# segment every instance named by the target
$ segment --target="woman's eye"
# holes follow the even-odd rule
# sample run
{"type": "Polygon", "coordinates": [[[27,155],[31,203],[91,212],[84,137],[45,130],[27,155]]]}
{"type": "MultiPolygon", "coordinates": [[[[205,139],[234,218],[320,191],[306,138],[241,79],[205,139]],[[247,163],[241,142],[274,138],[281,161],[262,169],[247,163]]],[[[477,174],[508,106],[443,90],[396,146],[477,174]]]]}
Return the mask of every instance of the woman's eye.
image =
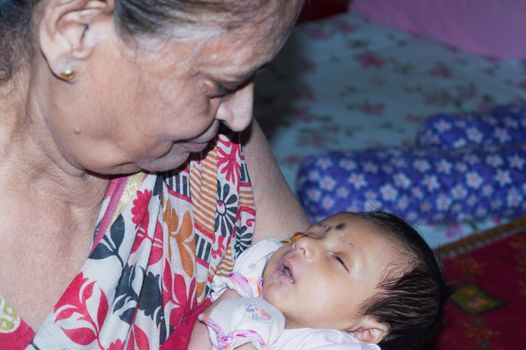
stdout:
{"type": "Polygon", "coordinates": [[[235,94],[238,90],[244,86],[242,83],[240,86],[240,84],[236,82],[232,82],[226,83],[217,82],[216,81],[214,90],[213,95],[212,97],[217,98],[223,97],[235,94]]]}
{"type": "Polygon", "coordinates": [[[221,98],[232,94],[236,92],[238,88],[236,85],[230,84],[225,84],[216,80],[208,79],[204,81],[206,91],[206,95],[210,98],[221,98]]]}
{"type": "Polygon", "coordinates": [[[232,87],[228,87],[222,84],[218,84],[217,86],[217,90],[216,97],[222,97],[224,96],[233,94],[236,90],[236,88],[232,87]]]}

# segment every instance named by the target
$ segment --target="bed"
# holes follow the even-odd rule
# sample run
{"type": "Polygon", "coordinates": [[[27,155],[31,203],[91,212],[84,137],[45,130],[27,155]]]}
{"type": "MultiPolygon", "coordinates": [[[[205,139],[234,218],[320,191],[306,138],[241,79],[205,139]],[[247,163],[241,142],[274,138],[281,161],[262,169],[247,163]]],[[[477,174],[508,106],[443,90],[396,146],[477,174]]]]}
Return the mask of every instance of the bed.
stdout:
{"type": "MultiPolygon", "coordinates": [[[[522,105],[526,100],[526,61],[518,59],[494,59],[473,54],[369,20],[354,12],[348,11],[316,21],[305,22],[299,25],[273,64],[257,78],[255,101],[255,114],[268,137],[273,151],[289,185],[298,192],[298,167],[305,157],[332,151],[403,147],[414,144],[417,135],[428,118],[438,113],[460,114],[487,110],[496,105],[513,103],[522,105]]],[[[438,247],[480,231],[507,222],[510,218],[489,218],[436,223],[413,222],[432,247],[438,247]]]]}

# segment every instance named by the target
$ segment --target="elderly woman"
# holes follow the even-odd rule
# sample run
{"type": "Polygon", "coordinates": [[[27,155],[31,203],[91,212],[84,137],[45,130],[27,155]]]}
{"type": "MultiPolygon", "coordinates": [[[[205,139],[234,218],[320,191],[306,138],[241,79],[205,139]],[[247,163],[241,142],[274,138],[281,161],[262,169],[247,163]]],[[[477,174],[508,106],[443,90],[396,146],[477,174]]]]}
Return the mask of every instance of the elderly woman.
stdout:
{"type": "Polygon", "coordinates": [[[274,57],[292,28],[301,0],[262,0],[0,0],[0,159],[1,163],[0,278],[0,349],[158,349],[171,338],[180,343],[190,334],[192,320],[206,298],[213,275],[229,272],[237,255],[254,241],[278,232],[285,234],[306,227],[306,218],[280,175],[259,127],[251,119],[254,75],[274,57]]]}

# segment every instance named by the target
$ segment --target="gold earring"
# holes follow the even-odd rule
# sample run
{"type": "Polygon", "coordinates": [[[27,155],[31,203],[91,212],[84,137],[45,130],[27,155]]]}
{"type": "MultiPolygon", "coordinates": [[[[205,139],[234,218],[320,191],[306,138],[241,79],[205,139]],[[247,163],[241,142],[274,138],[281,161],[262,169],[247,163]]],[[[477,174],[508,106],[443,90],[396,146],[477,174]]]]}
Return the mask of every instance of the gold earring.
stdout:
{"type": "Polygon", "coordinates": [[[76,75],[76,71],[72,69],[69,68],[60,73],[60,78],[66,81],[69,81],[73,79],[76,75]]]}

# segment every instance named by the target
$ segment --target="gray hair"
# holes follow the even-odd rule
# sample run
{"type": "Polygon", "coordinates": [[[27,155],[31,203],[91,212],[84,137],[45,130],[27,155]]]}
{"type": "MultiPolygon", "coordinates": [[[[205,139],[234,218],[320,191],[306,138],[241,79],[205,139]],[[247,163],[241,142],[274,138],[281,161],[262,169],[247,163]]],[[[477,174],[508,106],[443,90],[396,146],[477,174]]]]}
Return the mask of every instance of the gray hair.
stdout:
{"type": "Polygon", "coordinates": [[[31,49],[31,21],[34,8],[38,1],[26,0],[0,0],[0,84],[9,81],[14,74],[16,70],[28,55],[31,49]]]}
{"type": "Polygon", "coordinates": [[[126,0],[116,2],[115,18],[117,25],[123,34],[138,36],[167,35],[171,36],[186,37],[189,33],[188,27],[194,32],[206,32],[210,30],[230,30],[239,27],[250,20],[254,20],[254,14],[259,12],[273,0],[182,0],[126,0]]]}
{"type": "MultiPolygon", "coordinates": [[[[248,22],[264,21],[264,10],[270,3],[274,3],[278,6],[285,6],[291,0],[115,0],[115,6],[114,19],[119,32],[124,38],[129,39],[144,37],[162,37],[167,36],[174,37],[203,36],[237,28],[248,22]]],[[[40,0],[0,0],[0,85],[10,80],[21,63],[25,62],[31,54],[31,24],[33,13],[40,0]]]]}

